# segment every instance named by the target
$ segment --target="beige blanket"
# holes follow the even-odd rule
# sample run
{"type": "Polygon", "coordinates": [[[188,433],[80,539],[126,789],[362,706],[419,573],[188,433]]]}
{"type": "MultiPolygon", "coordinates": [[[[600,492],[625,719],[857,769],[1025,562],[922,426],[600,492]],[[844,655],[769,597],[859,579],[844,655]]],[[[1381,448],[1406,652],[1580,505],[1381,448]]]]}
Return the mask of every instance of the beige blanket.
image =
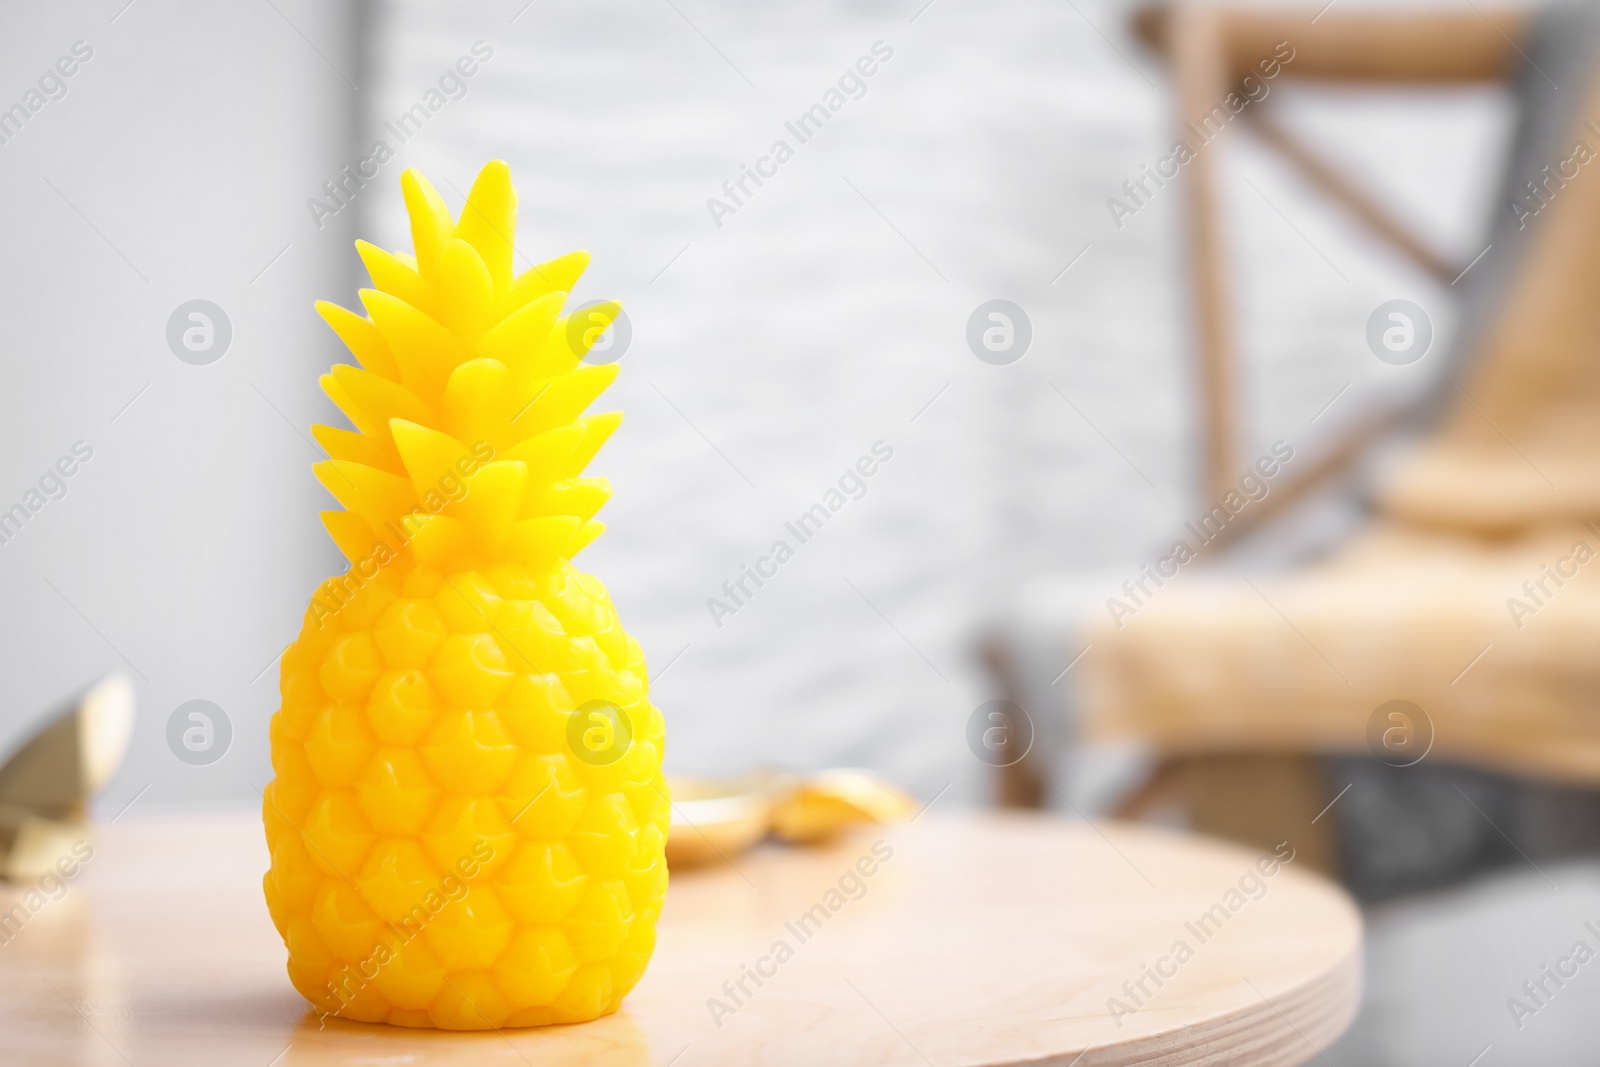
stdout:
{"type": "MultiPolygon", "coordinates": [[[[1209,577],[1200,565],[1159,589],[1134,615],[1093,625],[1081,681],[1085,728],[1092,737],[1137,736],[1169,751],[1276,750],[1365,750],[1368,720],[1379,705],[1395,698],[1416,702],[1434,726],[1434,754],[1581,781],[1600,782],[1600,309],[1600,307],[1600,157],[1549,195],[1501,305],[1465,373],[1447,389],[1441,415],[1422,440],[1381,482],[1375,523],[1329,561],[1284,579],[1209,577]]],[[[1600,132],[1580,124],[1571,136],[1600,150],[1600,132]]],[[[1590,92],[1585,114],[1600,114],[1600,93],[1590,92]]]]}

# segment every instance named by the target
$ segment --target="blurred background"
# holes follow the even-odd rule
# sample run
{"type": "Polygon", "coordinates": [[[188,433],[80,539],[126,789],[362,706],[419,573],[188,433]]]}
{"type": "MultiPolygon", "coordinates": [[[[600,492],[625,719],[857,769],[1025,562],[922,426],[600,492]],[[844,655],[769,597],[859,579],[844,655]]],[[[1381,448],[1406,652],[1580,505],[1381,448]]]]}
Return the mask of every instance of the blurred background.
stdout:
{"type": "MultiPolygon", "coordinates": [[[[277,663],[315,583],[344,565],[321,527],[310,424],[340,419],[315,379],[345,352],[310,306],[320,296],[353,308],[365,279],[352,240],[409,250],[398,175],[419,167],[456,210],[483,160],[506,158],[520,194],[519,251],[535,262],[581,246],[595,257],[573,300],[621,299],[631,331],[607,403],[627,419],[592,469],[614,483],[605,536],[581,559],[606,585],[651,662],[653,697],[669,721],[668,773],[729,776],[754,768],[869,767],[940,805],[986,805],[1001,797],[1079,817],[1121,812],[1161,764],[1160,747],[1134,730],[1084,731],[1077,656],[1106,601],[1214,503],[1191,196],[1183,179],[1127,189],[1171,151],[1182,108],[1157,36],[1139,40],[1128,3],[934,0],[743,4],[725,0],[265,3],[226,8],[161,0],[0,8],[0,107],[22,102],[25,118],[0,121],[0,303],[7,389],[0,390],[0,511],[21,502],[29,514],[0,546],[0,648],[10,685],[0,712],[0,749],[22,741],[56,704],[109,670],[133,677],[141,713],[129,757],[97,806],[254,805],[271,773],[265,723],[277,706],[277,663]],[[725,590],[865,455],[882,462],[817,534],[742,604],[725,590]],[[227,755],[203,767],[180,763],[167,744],[167,717],[195,699],[214,702],[232,726],[227,755]],[[997,698],[1022,706],[1038,744],[1006,774],[969,742],[972,717],[997,698]],[[168,340],[193,300],[213,303],[230,329],[225,351],[196,366],[168,340]],[[1024,344],[997,353],[969,340],[996,299],[1024,344]],[[794,149],[762,183],[737,184],[782,139],[794,149]],[[73,474],[28,497],[61,456],[87,453],[73,474]],[[830,117],[802,142],[789,126],[821,101],[830,117]],[[392,154],[364,184],[348,179],[381,141],[392,154]]],[[[1310,466],[1373,414],[1435,396],[1458,370],[1468,284],[1507,286],[1514,264],[1440,277],[1353,222],[1257,135],[1233,129],[1204,155],[1226,231],[1232,451],[1240,471],[1284,441],[1310,466]],[[1374,358],[1368,319],[1394,299],[1425,309],[1432,347],[1411,363],[1374,358]]],[[[1437,862],[1440,875],[1355,888],[1372,900],[1369,1005],[1332,1063],[1585,1063],[1600,979],[1581,980],[1521,1026],[1505,1002],[1600,915],[1600,871],[1576,853],[1537,863],[1507,854],[1437,862]]],[[[1332,159],[1441,261],[1470,270],[1509,222],[1507,160],[1528,120],[1527,69],[1507,59],[1506,75],[1396,85],[1265,78],[1275,120],[1332,159]]],[[[1281,571],[1328,550],[1368,522],[1362,487],[1347,477],[1247,545],[1241,565],[1281,571]]],[[[1428,7],[1496,25],[1467,1],[1428,7]]],[[[1579,790],[1555,821],[1591,819],[1579,790]]],[[[1276,8],[1312,25],[1319,5],[1276,8]]],[[[1475,797],[1521,795],[1498,778],[1475,797]]]]}

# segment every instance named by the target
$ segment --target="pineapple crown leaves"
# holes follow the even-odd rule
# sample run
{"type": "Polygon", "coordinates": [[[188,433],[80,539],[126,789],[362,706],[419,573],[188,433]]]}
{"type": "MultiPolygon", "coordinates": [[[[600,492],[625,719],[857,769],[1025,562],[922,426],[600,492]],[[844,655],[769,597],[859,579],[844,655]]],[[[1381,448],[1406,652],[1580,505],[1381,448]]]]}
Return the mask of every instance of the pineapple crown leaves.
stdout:
{"type": "Polygon", "coordinates": [[[414,169],[401,178],[415,249],[415,257],[356,242],[375,287],[359,292],[366,316],[321,300],[315,307],[351,351],[358,365],[336,364],[320,383],[356,430],[314,425],[313,433],[330,458],[315,465],[316,476],[346,510],[323,512],[324,524],[350,562],[409,555],[418,564],[516,561],[542,568],[574,555],[604,530],[592,517],[611,495],[607,479],[581,476],[583,469],[620,422],[620,412],[583,417],[583,412],[617,375],[617,365],[582,365],[581,356],[621,309],[612,302],[584,308],[583,329],[571,329],[562,305],[590,258],[576,251],[513,275],[516,198],[506,163],[492,160],[479,172],[458,221],[432,186],[414,169]]]}

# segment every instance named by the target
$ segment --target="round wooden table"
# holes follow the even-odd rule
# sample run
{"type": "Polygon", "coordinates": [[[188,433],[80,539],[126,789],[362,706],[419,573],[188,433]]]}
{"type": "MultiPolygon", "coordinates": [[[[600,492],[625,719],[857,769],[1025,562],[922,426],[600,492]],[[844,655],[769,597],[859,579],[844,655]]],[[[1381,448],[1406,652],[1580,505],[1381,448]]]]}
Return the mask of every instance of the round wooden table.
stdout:
{"type": "Polygon", "coordinates": [[[1303,871],[1234,847],[1149,829],[1028,817],[927,815],[911,826],[872,827],[824,849],[764,846],[726,866],[674,873],[651,968],[617,1015],[579,1026],[459,1035],[317,1019],[285,978],[285,952],[266,914],[259,883],[268,859],[254,813],[126,818],[97,830],[94,854],[56,900],[1,887],[0,966],[0,1060],[8,1064],[243,1067],[613,1065],[903,1064],[914,1065],[1301,1064],[1343,1031],[1359,1001],[1361,927],[1357,912],[1341,890],[1303,871]]]}

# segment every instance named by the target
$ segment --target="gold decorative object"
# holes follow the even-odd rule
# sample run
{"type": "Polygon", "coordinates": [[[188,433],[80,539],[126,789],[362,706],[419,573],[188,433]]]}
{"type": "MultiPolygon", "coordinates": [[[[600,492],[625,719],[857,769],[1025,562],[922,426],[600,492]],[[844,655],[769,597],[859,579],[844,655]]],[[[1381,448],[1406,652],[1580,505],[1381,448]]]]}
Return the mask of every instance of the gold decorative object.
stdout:
{"type": "Polygon", "coordinates": [[[105,785],[119,767],[129,743],[135,716],[135,695],[130,681],[121,674],[109,675],[52,714],[46,724],[11,754],[0,768],[0,878],[16,881],[36,878],[47,872],[72,845],[89,834],[84,815],[88,799],[105,785]]]}
{"type": "Polygon", "coordinates": [[[730,858],[747,850],[769,835],[792,844],[816,844],[828,841],[848,826],[861,823],[887,823],[908,820],[916,810],[915,800],[901,790],[864,770],[834,769],[809,777],[764,770],[734,779],[669,779],[673,804],[666,854],[669,865],[681,868],[730,858]]]}

